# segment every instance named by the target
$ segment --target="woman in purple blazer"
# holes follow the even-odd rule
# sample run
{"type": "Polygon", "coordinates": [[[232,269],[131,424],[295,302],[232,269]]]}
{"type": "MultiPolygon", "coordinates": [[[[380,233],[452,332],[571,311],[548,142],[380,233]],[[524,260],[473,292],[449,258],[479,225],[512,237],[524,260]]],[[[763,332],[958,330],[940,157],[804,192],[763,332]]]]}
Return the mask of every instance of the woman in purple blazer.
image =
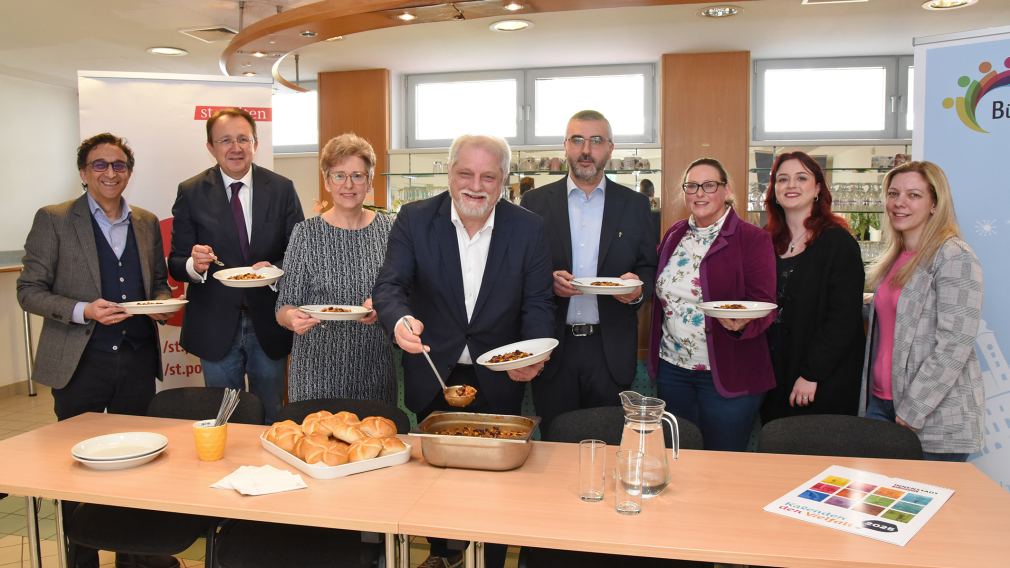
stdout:
{"type": "Polygon", "coordinates": [[[701,302],[746,300],[774,302],[776,289],[775,260],[771,239],[766,232],[740,219],[731,208],[731,188],[724,167],[714,158],[700,158],[688,166],[681,185],[692,216],[673,225],[664,236],[660,246],[651,332],[649,370],[657,382],[658,394],[666,402],[668,410],[699,425],[706,450],[745,451],[764,393],[776,385],[765,334],[776,314],[753,320],[707,318],[698,307],[701,302]]]}

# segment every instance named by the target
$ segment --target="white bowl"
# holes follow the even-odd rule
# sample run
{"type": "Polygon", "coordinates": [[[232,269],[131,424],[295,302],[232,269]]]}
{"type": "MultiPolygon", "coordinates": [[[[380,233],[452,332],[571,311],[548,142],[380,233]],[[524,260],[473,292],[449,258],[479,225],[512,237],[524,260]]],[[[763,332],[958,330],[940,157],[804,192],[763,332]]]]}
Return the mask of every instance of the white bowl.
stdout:
{"type": "Polygon", "coordinates": [[[300,310],[320,320],[360,320],[369,315],[372,311],[361,306],[330,304],[325,304],[321,305],[307,305],[298,307],[300,310]],[[350,310],[347,312],[325,312],[321,310],[329,307],[335,307],[350,310]]]}
{"type": "Polygon", "coordinates": [[[268,286],[277,282],[284,273],[284,271],[274,266],[268,266],[257,269],[248,266],[232,268],[216,271],[212,276],[226,286],[238,288],[248,288],[268,286]],[[247,273],[254,273],[264,277],[264,278],[252,280],[233,280],[230,278],[247,273]]]}
{"type": "Polygon", "coordinates": [[[765,316],[778,307],[775,303],[753,301],[731,300],[724,301],[704,302],[699,304],[699,308],[709,317],[720,318],[743,319],[757,319],[765,316]],[[720,308],[725,305],[736,304],[745,306],[745,309],[720,308]]]}
{"type": "Polygon", "coordinates": [[[522,341],[510,344],[490,350],[479,356],[476,362],[494,371],[506,371],[520,368],[540,362],[548,358],[549,354],[560,344],[556,338],[540,338],[522,341]],[[489,360],[494,356],[511,352],[516,350],[531,353],[529,357],[516,360],[490,364],[489,360]]]}
{"type": "Polygon", "coordinates": [[[172,313],[181,309],[189,301],[185,299],[176,299],[155,300],[147,300],[131,302],[123,302],[118,304],[130,315],[150,314],[159,314],[172,313]]]}
{"type": "Polygon", "coordinates": [[[74,456],[75,460],[92,469],[106,471],[127,469],[139,466],[149,462],[158,457],[166,448],[162,448],[149,454],[131,458],[118,460],[87,460],[74,456]]]}
{"type": "Polygon", "coordinates": [[[75,459],[91,461],[115,461],[146,456],[164,449],[167,445],[168,441],[164,435],[147,432],[126,432],[99,436],[82,441],[71,448],[71,454],[75,459]]]}
{"type": "Polygon", "coordinates": [[[631,293],[638,287],[643,285],[642,281],[634,279],[626,279],[607,277],[585,277],[581,278],[576,278],[571,281],[573,287],[585,294],[598,295],[618,295],[631,293]],[[617,286],[607,286],[593,285],[594,282],[608,282],[617,286]]]}

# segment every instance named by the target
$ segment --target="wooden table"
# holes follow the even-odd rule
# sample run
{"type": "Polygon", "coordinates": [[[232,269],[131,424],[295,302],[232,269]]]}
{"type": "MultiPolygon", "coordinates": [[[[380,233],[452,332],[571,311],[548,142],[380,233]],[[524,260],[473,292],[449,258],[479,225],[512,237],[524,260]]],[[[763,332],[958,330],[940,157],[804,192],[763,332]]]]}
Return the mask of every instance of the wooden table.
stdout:
{"type": "MultiPolygon", "coordinates": [[[[417,456],[404,465],[335,480],[316,480],[303,475],[309,489],[256,497],[244,497],[233,491],[210,489],[210,485],[242,465],[288,466],[259,447],[258,437],[264,427],[231,424],[225,460],[210,463],[196,461],[189,421],[89,413],[0,442],[0,491],[32,497],[76,501],[232,518],[386,533],[388,557],[405,562],[403,534],[564,549],[754,565],[810,567],[836,566],[967,567],[1005,566],[1010,558],[1010,495],[970,464],[694,451],[685,451],[673,467],[673,484],[660,496],[644,503],[642,515],[627,517],[613,511],[613,483],[601,503],[584,503],[577,498],[577,444],[536,443],[524,467],[507,473],[433,468],[417,456]],[[955,489],[954,495],[907,546],[901,547],[767,513],[761,508],[833,464],[955,489]],[[120,471],[93,471],[72,460],[69,449],[78,441],[101,434],[139,430],[163,433],[169,438],[169,447],[157,460],[138,468],[120,471]]],[[[467,554],[468,565],[481,564],[476,545],[467,554]]]]}
{"type": "Polygon", "coordinates": [[[523,468],[507,473],[447,469],[399,521],[400,533],[527,546],[765,566],[823,567],[828,566],[977,567],[1010,565],[1010,495],[971,464],[700,451],[683,451],[680,460],[672,465],[673,482],[661,496],[645,501],[640,516],[624,516],[614,512],[612,479],[603,502],[588,504],[577,499],[578,449],[576,444],[537,443],[523,468]],[[763,507],[831,465],[840,465],[955,489],[955,494],[904,548],[765,512],[763,507]]]}
{"type": "Polygon", "coordinates": [[[302,473],[308,489],[251,497],[229,490],[213,489],[209,486],[243,465],[270,465],[286,469],[294,469],[261,448],[258,437],[266,427],[230,423],[224,460],[200,463],[195,454],[191,421],[90,413],[66,420],[0,442],[0,491],[29,497],[83,502],[229,518],[386,533],[388,552],[394,552],[399,519],[443,471],[414,458],[408,464],[334,480],[316,480],[302,473]],[[136,468],[118,471],[94,471],[73,460],[69,451],[77,442],[94,436],[125,431],[145,431],[163,434],[169,439],[168,449],[154,461],[136,468]]]}

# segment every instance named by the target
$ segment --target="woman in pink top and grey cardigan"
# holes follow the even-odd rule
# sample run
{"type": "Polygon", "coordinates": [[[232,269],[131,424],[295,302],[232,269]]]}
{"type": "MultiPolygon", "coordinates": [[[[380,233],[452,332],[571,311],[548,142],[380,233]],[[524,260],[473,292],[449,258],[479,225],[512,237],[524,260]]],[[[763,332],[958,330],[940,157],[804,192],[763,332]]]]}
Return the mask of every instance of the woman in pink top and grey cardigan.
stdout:
{"type": "Polygon", "coordinates": [[[877,286],[871,317],[863,385],[868,402],[866,416],[895,422],[912,430],[919,436],[926,459],[964,462],[970,453],[978,451],[982,445],[984,401],[983,382],[974,346],[980,323],[983,292],[982,273],[978,258],[960,237],[948,182],[941,168],[930,162],[910,162],[890,170],[884,180],[890,246],[870,270],[867,281],[877,286]]]}
{"type": "Polygon", "coordinates": [[[776,287],[775,259],[770,234],[738,218],[729,202],[732,193],[725,169],[716,159],[702,158],[692,163],[685,173],[682,186],[691,217],[672,225],[660,243],[656,298],[653,305],[649,365],[650,374],[656,378],[659,397],[666,401],[668,410],[697,424],[702,432],[706,450],[744,451],[764,393],[776,385],[765,334],[776,313],[754,320],[708,318],[697,307],[703,301],[775,301],[776,287]]]}

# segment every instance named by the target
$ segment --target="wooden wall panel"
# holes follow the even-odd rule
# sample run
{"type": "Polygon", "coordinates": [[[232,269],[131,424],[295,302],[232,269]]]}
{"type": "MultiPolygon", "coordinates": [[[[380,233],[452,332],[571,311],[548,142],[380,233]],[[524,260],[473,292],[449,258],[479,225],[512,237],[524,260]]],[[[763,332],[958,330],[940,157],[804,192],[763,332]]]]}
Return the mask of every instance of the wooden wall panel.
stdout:
{"type": "Polygon", "coordinates": [[[722,52],[714,53],[664,54],[662,58],[662,86],[661,129],[663,181],[662,196],[662,226],[664,231],[675,222],[688,216],[680,186],[684,169],[693,160],[700,157],[713,157],[721,161],[727,170],[731,180],[738,214],[745,218],[747,202],[749,127],[749,92],[751,69],[749,52],[722,52]]]}
{"type": "MultiPolygon", "coordinates": [[[[388,153],[390,145],[390,79],[388,69],[366,70],[319,73],[318,80],[319,129],[319,147],[321,151],[326,142],[333,137],[346,132],[353,132],[369,141],[373,147],[377,158],[374,183],[374,204],[381,207],[387,207],[386,177],[380,173],[388,171],[388,153]]],[[[320,176],[319,194],[321,200],[329,200],[320,176]]]]}

